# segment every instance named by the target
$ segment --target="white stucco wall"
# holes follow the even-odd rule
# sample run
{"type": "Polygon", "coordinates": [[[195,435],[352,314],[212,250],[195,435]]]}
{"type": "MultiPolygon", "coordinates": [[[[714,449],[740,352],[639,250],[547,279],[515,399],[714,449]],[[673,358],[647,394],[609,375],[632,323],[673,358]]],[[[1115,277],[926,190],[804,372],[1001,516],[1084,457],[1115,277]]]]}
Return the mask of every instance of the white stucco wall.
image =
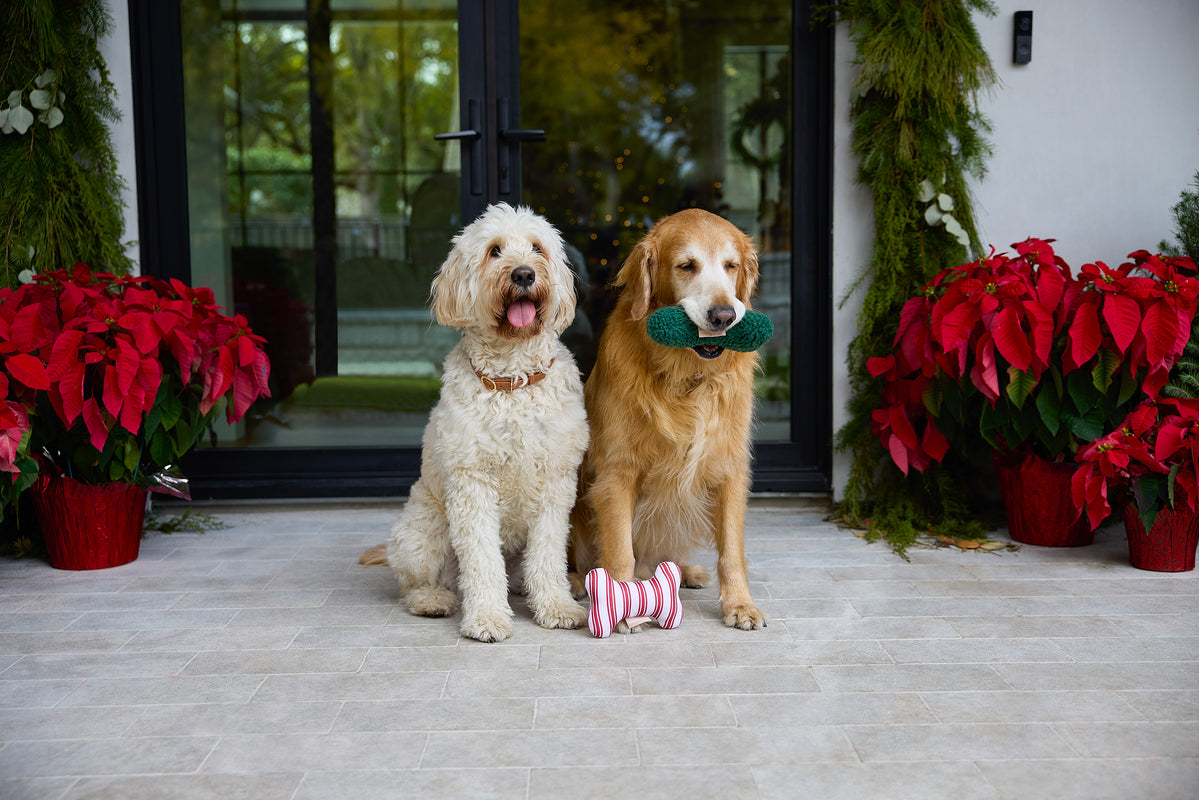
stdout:
{"type": "MultiPolygon", "coordinates": [[[[994,150],[985,179],[974,186],[982,241],[1002,249],[1029,236],[1057,238],[1056,249],[1075,270],[1087,261],[1103,260],[1116,265],[1133,249],[1156,249],[1162,239],[1172,238],[1170,209],[1199,167],[1199,73],[1194,55],[1199,44],[1199,3],[1195,0],[1147,0],[1133,5],[1121,0],[998,0],[995,18],[976,17],[976,26],[1002,83],[980,103],[994,128],[990,137],[994,150]],[[1017,9],[1034,11],[1032,61],[1024,66],[1011,63],[1013,14],[1017,9]]],[[[841,300],[869,257],[872,235],[870,196],[855,182],[856,164],[850,152],[848,94],[854,76],[853,47],[842,25],[836,42],[833,243],[835,300],[841,300]]],[[[834,313],[834,430],[843,425],[848,391],[844,360],[853,333],[860,294],[834,313]]],[[[846,457],[834,454],[834,486],[839,495],[849,468],[846,457]]]]}
{"type": "Polygon", "coordinates": [[[122,196],[124,207],[124,240],[130,244],[126,252],[137,266],[140,254],[137,244],[139,237],[136,192],[136,158],[132,100],[132,72],[128,15],[128,4],[122,0],[110,0],[107,4],[113,23],[111,33],[100,42],[99,49],[108,66],[111,78],[116,88],[116,103],[122,114],[121,119],[111,127],[112,142],[119,164],[119,172],[126,182],[126,189],[122,196]]]}

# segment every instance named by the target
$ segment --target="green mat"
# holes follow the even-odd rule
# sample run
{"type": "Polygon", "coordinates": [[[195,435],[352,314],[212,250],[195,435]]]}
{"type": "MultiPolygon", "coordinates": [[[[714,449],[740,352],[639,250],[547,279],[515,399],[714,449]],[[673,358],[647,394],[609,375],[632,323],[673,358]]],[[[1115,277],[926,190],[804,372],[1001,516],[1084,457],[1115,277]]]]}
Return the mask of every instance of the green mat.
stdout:
{"type": "Polygon", "coordinates": [[[396,411],[428,412],[438,400],[441,385],[439,377],[381,376],[339,376],[319,378],[310,385],[297,387],[290,400],[299,407],[334,407],[372,408],[381,410],[396,411]]]}

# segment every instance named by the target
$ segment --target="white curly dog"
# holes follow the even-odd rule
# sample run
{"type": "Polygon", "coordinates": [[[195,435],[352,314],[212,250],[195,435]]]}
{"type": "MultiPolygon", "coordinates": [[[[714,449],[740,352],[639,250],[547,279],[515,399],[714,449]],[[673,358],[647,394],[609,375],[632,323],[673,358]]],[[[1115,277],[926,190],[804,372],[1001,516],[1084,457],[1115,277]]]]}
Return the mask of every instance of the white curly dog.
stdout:
{"type": "MultiPolygon", "coordinates": [[[[586,611],[571,596],[566,567],[567,520],[575,498],[578,468],[589,438],[578,366],[558,337],[575,318],[575,281],[558,231],[528,208],[493,205],[452,240],[452,249],[432,283],[431,298],[436,321],[462,331],[461,339],[444,361],[442,390],[423,435],[421,474],[386,546],[386,561],[394,570],[403,599],[412,614],[435,617],[453,615],[461,592],[461,634],[485,642],[502,641],[513,634],[507,563],[514,563],[514,581],[521,581],[536,623],[546,628],[577,628],[586,623],[586,611]]],[[[363,555],[363,563],[382,563],[377,550],[363,555]]]]}

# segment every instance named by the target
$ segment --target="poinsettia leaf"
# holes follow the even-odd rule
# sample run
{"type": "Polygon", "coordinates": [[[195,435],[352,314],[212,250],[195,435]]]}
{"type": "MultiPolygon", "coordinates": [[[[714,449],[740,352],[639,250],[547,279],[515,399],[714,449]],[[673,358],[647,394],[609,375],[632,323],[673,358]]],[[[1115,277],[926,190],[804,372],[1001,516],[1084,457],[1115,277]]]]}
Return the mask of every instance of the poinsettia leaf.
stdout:
{"type": "Polygon", "coordinates": [[[1025,371],[1017,368],[1013,365],[1007,369],[1009,380],[1005,392],[1017,409],[1022,409],[1025,402],[1037,384],[1037,380],[1032,375],[1025,371]]]}
{"type": "Polygon", "coordinates": [[[1075,364],[1080,366],[1086,363],[1098,350],[1102,343],[1102,335],[1098,320],[1098,316],[1094,302],[1084,302],[1079,305],[1070,327],[1069,336],[1072,357],[1075,364]]]}
{"type": "Polygon", "coordinates": [[[999,386],[994,344],[990,334],[984,333],[979,339],[976,349],[976,357],[974,367],[971,373],[972,382],[992,403],[999,398],[999,386]]]}
{"type": "Polygon", "coordinates": [[[905,446],[910,449],[915,449],[918,443],[918,439],[914,429],[902,406],[896,406],[891,409],[890,420],[890,426],[893,433],[898,436],[905,446]]]}
{"type": "Polygon", "coordinates": [[[48,372],[51,380],[59,380],[64,374],[81,366],[78,362],[80,344],[85,334],[79,330],[64,330],[56,337],[51,352],[51,356],[48,366],[48,372]]]}
{"type": "Polygon", "coordinates": [[[884,357],[872,357],[867,359],[866,363],[867,371],[874,377],[879,377],[891,371],[895,366],[895,356],[886,356],[884,357]]]}
{"type": "Polygon", "coordinates": [[[1119,372],[1121,381],[1117,398],[1117,405],[1122,406],[1129,402],[1141,385],[1131,369],[1123,369],[1119,372]]]}
{"type": "Polygon", "coordinates": [[[82,412],[84,404],[84,387],[85,371],[81,365],[77,365],[76,369],[66,373],[60,378],[57,385],[59,391],[50,393],[52,405],[58,400],[55,410],[59,413],[60,418],[68,425],[73,425],[82,412]]]}
{"type": "Polygon", "coordinates": [[[127,431],[136,435],[141,427],[145,400],[145,389],[135,381],[130,387],[123,404],[119,418],[120,425],[127,431]]]}
{"type": "Polygon", "coordinates": [[[1108,293],[1105,297],[1103,304],[1103,318],[1121,354],[1127,351],[1141,324],[1140,305],[1132,298],[1121,294],[1108,293]]]}
{"type": "Polygon", "coordinates": [[[1021,326],[1019,314],[1014,307],[1009,306],[1001,309],[995,316],[995,323],[992,330],[995,347],[1008,363],[1020,371],[1027,370],[1032,360],[1032,350],[1027,335],[1021,326]]]}
{"type": "Polygon", "coordinates": [[[950,443],[933,420],[928,420],[922,440],[922,450],[937,462],[941,462],[948,450],[950,443]]]}
{"type": "Polygon", "coordinates": [[[1185,435],[1184,429],[1177,425],[1163,424],[1158,430],[1154,446],[1154,457],[1158,460],[1164,462],[1181,449],[1184,443],[1185,435]]]}
{"type": "Polygon", "coordinates": [[[1056,436],[1061,426],[1061,400],[1060,393],[1047,386],[1043,386],[1041,391],[1036,394],[1035,403],[1042,424],[1047,429],[1051,436],[1056,436]]]}
{"type": "Polygon", "coordinates": [[[1146,339],[1146,356],[1151,368],[1162,368],[1174,348],[1174,344],[1178,336],[1178,318],[1176,313],[1163,303],[1159,302],[1152,305],[1147,309],[1141,327],[1146,339]]]}
{"type": "Polygon", "coordinates": [[[962,302],[945,314],[941,321],[941,328],[937,338],[942,347],[946,350],[953,350],[969,339],[972,330],[980,315],[978,307],[972,303],[962,302]]]}
{"type": "Polygon", "coordinates": [[[1106,395],[1113,381],[1113,377],[1121,364],[1120,355],[1104,347],[1098,351],[1096,361],[1091,373],[1092,385],[1102,394],[1106,395]]]}
{"type": "Polygon", "coordinates": [[[893,461],[905,476],[909,474],[909,469],[908,450],[897,436],[891,435],[887,443],[888,451],[893,461]]]}
{"type": "Polygon", "coordinates": [[[40,304],[31,304],[20,308],[13,319],[10,329],[10,338],[20,351],[31,352],[39,348],[40,340],[45,336],[40,304]]]}
{"type": "Polygon", "coordinates": [[[1067,415],[1067,421],[1071,432],[1079,439],[1085,442],[1091,442],[1104,434],[1104,415],[1101,407],[1096,407],[1085,414],[1080,416],[1072,415],[1067,415]]]}
{"type": "Polygon", "coordinates": [[[30,389],[41,390],[50,390],[50,379],[45,366],[37,357],[27,353],[18,353],[8,358],[4,365],[11,377],[30,389]]]}
{"type": "Polygon", "coordinates": [[[121,391],[118,385],[117,368],[115,364],[107,364],[104,369],[105,374],[102,393],[101,397],[104,407],[114,418],[118,417],[125,398],[125,393],[121,391]]]}
{"type": "Polygon", "coordinates": [[[1081,371],[1075,371],[1066,376],[1066,389],[1075,409],[1080,416],[1085,414],[1095,407],[1099,400],[1099,395],[1096,391],[1089,375],[1081,371]]]}
{"type": "Polygon", "coordinates": [[[82,415],[90,436],[90,442],[97,452],[103,452],[108,438],[109,426],[99,405],[94,398],[88,398],[84,403],[82,415]]]}
{"type": "Polygon", "coordinates": [[[123,336],[118,336],[116,340],[117,350],[117,359],[116,363],[117,375],[117,388],[122,393],[127,393],[137,376],[141,366],[141,357],[135,345],[123,336]]]}

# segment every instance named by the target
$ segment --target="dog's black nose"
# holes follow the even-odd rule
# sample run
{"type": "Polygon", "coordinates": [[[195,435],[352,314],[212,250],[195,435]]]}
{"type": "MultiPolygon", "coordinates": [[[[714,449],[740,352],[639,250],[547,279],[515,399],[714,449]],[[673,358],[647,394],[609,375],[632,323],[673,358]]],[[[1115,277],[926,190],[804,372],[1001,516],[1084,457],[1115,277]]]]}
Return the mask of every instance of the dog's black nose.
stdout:
{"type": "Polygon", "coordinates": [[[511,282],[523,289],[529,289],[534,283],[536,279],[536,275],[533,269],[527,266],[519,266],[512,271],[510,275],[511,282]]]}
{"type": "Polygon", "coordinates": [[[730,326],[735,319],[736,313],[732,306],[724,305],[722,306],[714,306],[709,309],[707,315],[709,323],[714,330],[722,330],[730,326]]]}

